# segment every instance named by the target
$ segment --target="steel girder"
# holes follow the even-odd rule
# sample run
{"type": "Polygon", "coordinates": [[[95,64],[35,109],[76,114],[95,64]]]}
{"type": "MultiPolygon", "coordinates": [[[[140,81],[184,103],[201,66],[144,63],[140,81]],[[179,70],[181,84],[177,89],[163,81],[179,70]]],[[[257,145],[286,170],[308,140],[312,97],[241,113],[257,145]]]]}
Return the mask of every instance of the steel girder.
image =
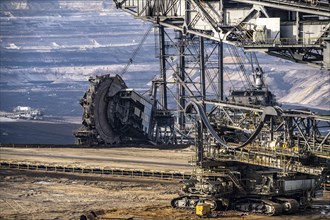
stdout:
{"type": "Polygon", "coordinates": [[[226,1],[206,0],[202,1],[198,0],[114,0],[117,7],[133,15],[137,18],[160,24],[160,25],[178,30],[185,34],[189,33],[213,40],[220,41],[242,47],[246,50],[250,50],[263,52],[286,59],[292,60],[296,62],[305,63],[315,65],[321,68],[330,69],[330,55],[327,55],[330,45],[327,39],[330,34],[330,14],[329,3],[326,1],[319,1],[315,4],[312,4],[308,1],[286,1],[268,0],[264,1],[256,0],[232,0],[226,1]],[[326,51],[325,55],[322,51],[326,51]]]}

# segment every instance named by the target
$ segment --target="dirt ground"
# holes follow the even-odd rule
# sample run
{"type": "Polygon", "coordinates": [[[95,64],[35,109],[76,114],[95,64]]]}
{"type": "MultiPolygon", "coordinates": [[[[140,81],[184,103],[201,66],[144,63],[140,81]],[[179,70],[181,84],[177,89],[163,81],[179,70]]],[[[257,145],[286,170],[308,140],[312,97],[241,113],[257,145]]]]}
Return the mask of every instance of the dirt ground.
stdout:
{"type": "Polygon", "coordinates": [[[45,173],[28,171],[8,170],[0,170],[0,211],[1,209],[0,219],[78,219],[81,214],[91,211],[96,211],[106,213],[107,210],[118,209],[124,209],[128,207],[134,208],[150,206],[157,204],[161,206],[165,206],[169,204],[170,199],[175,196],[179,186],[178,182],[163,181],[141,180],[116,178],[102,178],[98,175],[83,175],[85,176],[50,173],[45,173]]]}
{"type": "MultiPolygon", "coordinates": [[[[92,211],[98,216],[97,219],[177,219],[181,220],[194,219],[200,219],[191,211],[176,210],[169,207],[170,200],[176,196],[180,185],[177,181],[164,181],[145,179],[114,177],[103,177],[99,175],[79,175],[52,173],[0,169],[0,219],[79,219],[82,214],[86,214],[92,211]]],[[[313,209],[298,213],[294,215],[274,217],[267,217],[267,219],[281,220],[288,219],[292,220],[305,219],[315,220],[318,219],[330,219],[330,211],[326,205],[330,205],[330,193],[326,193],[325,197],[315,202],[322,207],[317,206],[313,209]]],[[[241,219],[239,212],[230,211],[221,213],[220,219],[241,219]]],[[[244,219],[266,219],[266,216],[248,215],[244,219]]]]}
{"type": "Polygon", "coordinates": [[[135,148],[131,147],[127,148],[86,149],[67,148],[8,148],[0,147],[0,160],[14,161],[55,164],[61,164],[79,166],[87,166],[105,168],[109,167],[120,168],[124,168],[141,169],[163,171],[178,171],[191,173],[192,167],[189,163],[194,157],[195,154],[192,148],[179,149],[175,150],[165,150],[142,148],[135,148]]]}

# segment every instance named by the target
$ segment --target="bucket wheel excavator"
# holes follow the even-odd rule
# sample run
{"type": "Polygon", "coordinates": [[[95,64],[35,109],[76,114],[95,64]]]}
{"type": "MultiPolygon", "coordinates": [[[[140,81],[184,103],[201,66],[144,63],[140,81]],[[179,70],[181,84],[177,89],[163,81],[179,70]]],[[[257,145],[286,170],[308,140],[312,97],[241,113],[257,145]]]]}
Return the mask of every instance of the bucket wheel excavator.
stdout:
{"type": "MultiPolygon", "coordinates": [[[[210,204],[212,210],[224,210],[231,209],[268,215],[290,214],[309,206],[313,198],[322,196],[321,179],[329,174],[330,160],[330,117],[326,115],[320,115],[307,109],[285,109],[279,106],[271,93],[263,87],[252,89],[242,97],[242,91],[233,91],[227,101],[209,100],[200,100],[193,96],[186,105],[184,112],[187,120],[191,121],[192,129],[191,138],[195,140],[196,156],[191,162],[195,165],[192,177],[188,180],[184,180],[178,197],[171,201],[172,207],[182,209],[194,209],[197,204],[204,203],[210,204]]],[[[147,98],[128,88],[120,76],[105,75],[90,79],[90,87],[80,102],[84,110],[83,119],[83,128],[76,133],[76,137],[80,142],[113,145],[120,142],[131,141],[151,141],[163,129],[155,130],[155,125],[161,125],[164,121],[161,114],[155,109],[154,100],[147,98]]]]}
{"type": "MultiPolygon", "coordinates": [[[[232,41],[223,42],[233,33],[246,38],[247,43],[253,41],[250,45],[268,50],[269,54],[279,53],[283,55],[290,54],[298,59],[294,50],[301,51],[306,50],[305,46],[300,50],[300,38],[290,47],[278,44],[279,30],[274,36],[269,34],[275,28],[267,26],[271,16],[282,15],[276,21],[281,25],[304,25],[299,19],[318,18],[321,24],[326,23],[322,16],[330,17],[326,12],[320,12],[310,8],[300,8],[301,1],[281,2],[286,5],[290,4],[289,8],[280,6],[272,1],[230,1],[199,1],[195,0],[181,1],[123,1],[115,0],[116,7],[152,23],[159,29],[159,56],[161,69],[159,79],[153,81],[151,97],[144,96],[127,87],[120,76],[105,75],[90,79],[91,85],[81,101],[84,110],[82,128],[74,133],[78,144],[105,144],[109,146],[127,141],[175,144],[182,143],[193,143],[196,148],[196,157],[192,159],[193,169],[191,178],[184,181],[178,197],[171,201],[172,208],[193,209],[200,203],[208,203],[214,211],[231,209],[268,215],[289,214],[310,206],[312,199],[322,195],[321,185],[324,177],[329,176],[330,164],[330,116],[317,113],[305,108],[295,109],[287,109],[280,106],[263,82],[263,70],[256,61],[256,56],[250,59],[251,69],[244,61],[232,46],[227,46],[235,51],[231,54],[237,59],[238,70],[245,73],[243,80],[250,85],[250,78],[254,79],[253,85],[247,88],[233,90],[225,98],[224,91],[224,43],[237,44],[248,48],[233,36],[232,41]],[[257,22],[254,26],[263,28],[263,34],[274,38],[271,44],[259,45],[256,41],[257,29],[250,28],[251,22],[257,22]],[[251,8],[248,16],[236,24],[229,22],[230,18],[224,19],[223,15],[234,16],[233,19],[239,19],[235,15],[238,7],[244,15],[246,8],[251,8]],[[172,105],[167,99],[173,91],[176,104],[172,105]],[[296,16],[288,18],[286,10],[296,11],[296,16]],[[173,28],[176,32],[166,33],[166,28],[173,28]],[[211,89],[215,90],[215,94],[210,94],[211,89]],[[297,19],[287,23],[288,19],[297,19]],[[252,77],[245,75],[252,72],[252,77]],[[170,40],[171,34],[176,36],[170,40]]],[[[325,24],[317,42],[328,46],[320,47],[310,44],[311,51],[316,50],[329,51],[329,41],[324,36],[330,25],[325,24]]],[[[328,63],[328,57],[322,56],[324,65],[328,63]]]]}

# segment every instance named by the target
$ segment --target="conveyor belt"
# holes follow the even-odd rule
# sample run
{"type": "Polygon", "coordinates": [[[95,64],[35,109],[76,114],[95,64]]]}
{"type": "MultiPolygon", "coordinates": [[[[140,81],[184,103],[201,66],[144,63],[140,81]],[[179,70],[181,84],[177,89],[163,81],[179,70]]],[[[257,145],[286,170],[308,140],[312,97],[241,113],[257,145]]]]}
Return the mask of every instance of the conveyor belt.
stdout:
{"type": "Polygon", "coordinates": [[[276,110],[272,107],[268,107],[264,108],[262,116],[262,120],[254,132],[248,139],[246,142],[239,146],[230,146],[225,143],[218,135],[216,131],[213,128],[203,108],[202,103],[195,101],[190,101],[192,102],[188,103],[185,112],[187,113],[191,112],[192,108],[194,108],[199,116],[204,125],[205,125],[210,133],[217,141],[219,143],[223,146],[227,148],[236,149],[242,148],[244,147],[253,141],[263,128],[265,122],[269,120],[271,115],[277,115],[277,114],[276,110]]]}
{"type": "Polygon", "coordinates": [[[168,179],[190,179],[192,173],[188,173],[177,171],[161,171],[153,170],[131,169],[126,168],[104,167],[86,167],[74,165],[56,164],[48,164],[34,163],[15,161],[0,161],[0,169],[9,169],[30,170],[48,172],[68,173],[87,174],[92,174],[111,175],[116,176],[139,177],[147,178],[168,179]]]}

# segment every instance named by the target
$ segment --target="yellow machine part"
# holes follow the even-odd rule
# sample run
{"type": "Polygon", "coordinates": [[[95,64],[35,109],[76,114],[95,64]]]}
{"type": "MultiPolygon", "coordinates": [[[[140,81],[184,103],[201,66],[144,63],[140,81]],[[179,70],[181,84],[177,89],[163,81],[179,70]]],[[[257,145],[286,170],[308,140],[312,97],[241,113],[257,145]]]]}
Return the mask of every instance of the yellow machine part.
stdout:
{"type": "Polygon", "coordinates": [[[204,216],[210,213],[211,211],[211,209],[210,204],[198,204],[196,207],[196,215],[200,216],[204,216]]]}

